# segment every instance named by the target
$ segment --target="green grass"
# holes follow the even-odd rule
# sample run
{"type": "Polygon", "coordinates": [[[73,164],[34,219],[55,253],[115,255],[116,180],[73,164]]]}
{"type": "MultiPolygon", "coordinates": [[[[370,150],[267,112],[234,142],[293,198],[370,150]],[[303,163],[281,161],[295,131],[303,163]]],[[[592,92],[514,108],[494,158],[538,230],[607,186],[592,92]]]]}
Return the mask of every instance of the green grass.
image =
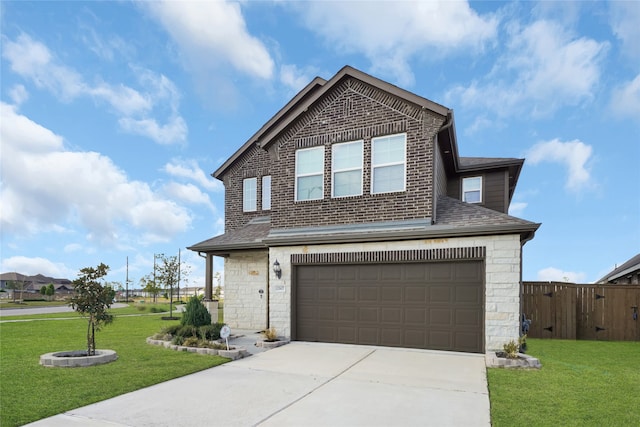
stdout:
{"type": "MultiPolygon", "coordinates": [[[[145,310],[140,310],[137,305],[132,304],[127,307],[111,309],[110,312],[116,316],[131,315],[138,315],[151,314],[151,308],[154,307],[165,312],[169,312],[169,304],[156,304],[142,305],[145,310]]],[[[72,318],[76,318],[80,317],[80,314],[76,312],[64,312],[62,313],[52,313],[32,315],[25,316],[25,315],[3,315],[0,320],[6,320],[35,319],[49,319],[72,318]]],[[[176,313],[175,306],[174,308],[174,314],[176,313]]]]}
{"type": "Polygon", "coordinates": [[[25,301],[21,303],[15,303],[11,300],[4,300],[0,302],[0,309],[12,309],[16,308],[20,309],[31,308],[45,307],[56,306],[64,306],[69,304],[65,301],[25,301]]]}
{"type": "Polygon", "coordinates": [[[112,324],[105,327],[96,334],[96,346],[100,349],[111,349],[117,352],[118,360],[109,364],[85,368],[46,368],[39,365],[39,356],[47,352],[84,349],[87,323],[85,319],[0,323],[0,424],[4,427],[20,425],[67,411],[79,407],[218,365],[228,360],[221,357],[174,351],[146,344],[145,338],[159,331],[162,327],[179,322],[162,321],[159,314],[130,317],[117,317],[112,324]]]}
{"type": "Polygon", "coordinates": [[[528,354],[538,358],[542,364],[542,370],[528,370],[488,369],[492,424],[494,427],[520,425],[527,426],[640,426],[640,342],[613,342],[528,339],[528,354]]]}

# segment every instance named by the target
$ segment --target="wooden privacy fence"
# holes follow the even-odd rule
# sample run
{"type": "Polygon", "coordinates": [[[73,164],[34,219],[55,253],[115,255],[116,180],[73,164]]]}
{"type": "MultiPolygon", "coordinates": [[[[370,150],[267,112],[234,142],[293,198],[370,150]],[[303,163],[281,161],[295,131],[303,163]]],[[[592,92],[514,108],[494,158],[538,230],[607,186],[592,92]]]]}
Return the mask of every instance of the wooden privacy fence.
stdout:
{"type": "Polygon", "coordinates": [[[523,282],[523,313],[531,322],[528,334],[530,338],[547,338],[597,340],[640,341],[640,285],[594,285],[570,284],[559,282],[523,282]]]}

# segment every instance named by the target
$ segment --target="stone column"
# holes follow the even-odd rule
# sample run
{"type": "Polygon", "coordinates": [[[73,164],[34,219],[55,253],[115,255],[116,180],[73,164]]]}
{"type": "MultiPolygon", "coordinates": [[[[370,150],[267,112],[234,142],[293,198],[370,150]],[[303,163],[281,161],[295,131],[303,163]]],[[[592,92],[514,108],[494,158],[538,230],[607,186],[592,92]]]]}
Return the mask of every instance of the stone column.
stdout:
{"type": "Polygon", "coordinates": [[[205,284],[204,301],[211,301],[213,292],[212,293],[213,285],[212,287],[213,279],[213,255],[207,252],[206,256],[205,279],[205,284]]]}

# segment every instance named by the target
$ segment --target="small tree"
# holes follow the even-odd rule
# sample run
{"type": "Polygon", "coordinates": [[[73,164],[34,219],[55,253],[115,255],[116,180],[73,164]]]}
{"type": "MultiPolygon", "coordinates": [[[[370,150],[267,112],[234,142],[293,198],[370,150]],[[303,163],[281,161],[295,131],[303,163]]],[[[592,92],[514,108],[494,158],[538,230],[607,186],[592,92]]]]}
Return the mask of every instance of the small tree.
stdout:
{"type": "Polygon", "coordinates": [[[161,292],[161,288],[157,285],[153,278],[148,275],[140,279],[140,286],[145,293],[152,295],[154,304],[157,300],[157,295],[161,292]]]}
{"type": "Polygon", "coordinates": [[[170,301],[170,318],[173,318],[173,290],[178,281],[180,267],[176,256],[166,256],[162,254],[160,257],[162,262],[158,266],[155,275],[155,282],[161,287],[167,290],[169,294],[168,297],[170,301]]]}
{"type": "Polygon", "coordinates": [[[70,306],[88,320],[87,335],[87,355],[95,355],[95,331],[100,329],[103,325],[107,325],[113,321],[113,316],[107,311],[110,307],[114,298],[115,292],[112,288],[103,286],[98,281],[106,275],[109,267],[102,263],[95,268],[91,267],[87,267],[80,270],[79,277],[74,282],[75,295],[70,302],[70,306]]]}
{"type": "Polygon", "coordinates": [[[40,293],[42,296],[46,296],[47,292],[47,286],[43,285],[40,289],[40,293]]]}
{"type": "Polygon", "coordinates": [[[185,307],[184,313],[181,319],[181,325],[192,325],[196,327],[204,326],[211,324],[211,316],[206,307],[202,303],[200,299],[196,296],[192,296],[188,301],[185,307]]]}
{"type": "Polygon", "coordinates": [[[47,287],[45,293],[48,298],[50,301],[52,300],[55,293],[55,288],[52,282],[47,287]]]}

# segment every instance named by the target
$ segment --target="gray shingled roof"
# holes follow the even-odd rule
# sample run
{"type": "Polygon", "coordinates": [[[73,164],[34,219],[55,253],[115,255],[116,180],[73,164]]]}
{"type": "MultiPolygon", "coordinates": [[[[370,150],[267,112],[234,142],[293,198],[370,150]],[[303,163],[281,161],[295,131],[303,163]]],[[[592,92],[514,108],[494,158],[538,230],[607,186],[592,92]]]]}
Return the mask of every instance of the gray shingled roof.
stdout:
{"type": "Polygon", "coordinates": [[[228,232],[188,247],[188,249],[199,252],[235,250],[261,248],[267,247],[263,242],[269,233],[271,226],[270,217],[261,217],[253,220],[243,227],[239,229],[228,232]]]}
{"type": "Polygon", "coordinates": [[[436,225],[458,227],[481,226],[494,226],[498,225],[509,226],[535,226],[540,225],[535,223],[515,217],[478,205],[463,202],[459,200],[445,196],[439,196],[437,202],[437,206],[436,225]]]}
{"type": "Polygon", "coordinates": [[[595,283],[606,283],[617,278],[628,272],[635,271],[640,269],[640,254],[637,254],[629,260],[624,263],[600,279],[595,283]]]}
{"type": "Polygon", "coordinates": [[[509,164],[522,161],[522,159],[512,158],[499,158],[477,157],[459,157],[458,162],[459,166],[463,168],[492,165],[509,164]]]}

